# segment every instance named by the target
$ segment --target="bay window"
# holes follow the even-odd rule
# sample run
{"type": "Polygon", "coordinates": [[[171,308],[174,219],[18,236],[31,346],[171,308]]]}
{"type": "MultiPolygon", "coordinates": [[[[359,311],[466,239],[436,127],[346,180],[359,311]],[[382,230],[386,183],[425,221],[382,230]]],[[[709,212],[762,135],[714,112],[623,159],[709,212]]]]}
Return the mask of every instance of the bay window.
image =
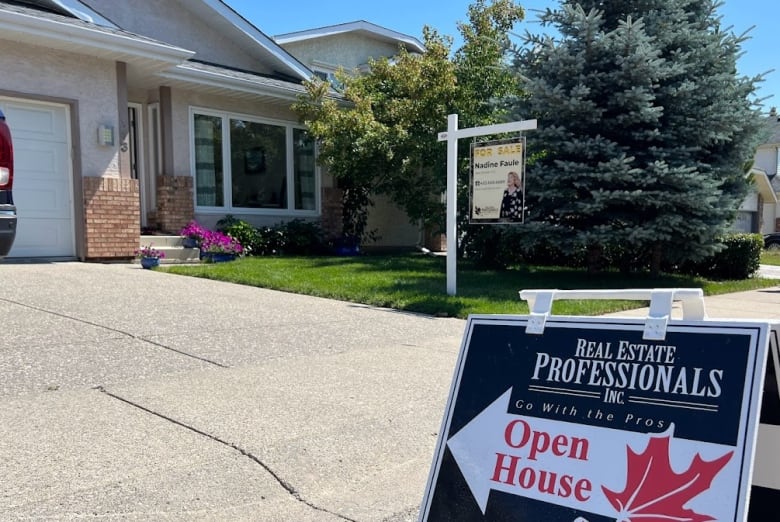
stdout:
{"type": "Polygon", "coordinates": [[[289,123],[257,119],[232,114],[192,110],[193,157],[196,206],[199,210],[213,210],[263,214],[283,213],[288,214],[315,215],[318,211],[318,187],[316,175],[315,148],[314,141],[306,130],[289,123]]]}

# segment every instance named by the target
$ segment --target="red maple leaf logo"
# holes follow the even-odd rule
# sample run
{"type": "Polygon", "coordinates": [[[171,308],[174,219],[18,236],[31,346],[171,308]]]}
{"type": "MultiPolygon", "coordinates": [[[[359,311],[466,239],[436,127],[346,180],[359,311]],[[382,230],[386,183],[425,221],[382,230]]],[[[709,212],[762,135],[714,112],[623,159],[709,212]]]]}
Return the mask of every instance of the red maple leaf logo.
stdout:
{"type": "Polygon", "coordinates": [[[715,520],[710,516],[696,513],[692,510],[685,508],[685,504],[701,493],[709,489],[714,478],[730,460],[734,452],[730,452],[712,461],[707,462],[697,453],[688,469],[679,475],[670,468],[669,447],[671,435],[660,437],[651,437],[645,452],[638,455],[627,445],[627,463],[628,471],[625,489],[619,494],[602,486],[602,490],[613,507],[618,511],[617,522],[705,522],[715,520]]]}

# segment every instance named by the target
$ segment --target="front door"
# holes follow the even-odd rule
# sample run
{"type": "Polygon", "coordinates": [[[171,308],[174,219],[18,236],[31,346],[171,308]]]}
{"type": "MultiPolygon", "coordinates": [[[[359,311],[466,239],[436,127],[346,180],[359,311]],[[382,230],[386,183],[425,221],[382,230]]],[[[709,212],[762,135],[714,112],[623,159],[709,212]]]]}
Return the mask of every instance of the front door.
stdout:
{"type": "Polygon", "coordinates": [[[128,103],[128,116],[129,130],[128,135],[131,177],[139,181],[140,217],[141,227],[148,227],[147,216],[149,209],[149,198],[148,196],[149,184],[145,174],[142,136],[143,132],[142,108],[140,104],[128,103]]]}

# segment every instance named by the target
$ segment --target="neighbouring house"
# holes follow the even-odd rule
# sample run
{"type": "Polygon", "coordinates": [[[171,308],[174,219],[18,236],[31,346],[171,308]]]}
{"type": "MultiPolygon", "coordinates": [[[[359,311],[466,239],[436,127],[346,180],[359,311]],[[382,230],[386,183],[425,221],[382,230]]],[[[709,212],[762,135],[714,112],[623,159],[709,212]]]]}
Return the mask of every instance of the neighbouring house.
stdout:
{"type": "MultiPolygon", "coordinates": [[[[362,20],[278,35],[273,39],[292,55],[313,71],[315,75],[324,80],[328,80],[338,88],[336,72],[341,69],[348,74],[360,74],[368,71],[371,59],[392,58],[402,45],[408,52],[420,54],[425,52],[425,46],[416,38],[362,20]]],[[[444,249],[439,236],[425,238],[419,224],[411,222],[405,212],[384,196],[377,196],[373,198],[375,204],[369,211],[367,230],[376,231],[377,239],[371,246],[377,248],[392,248],[425,244],[436,250],[444,249]]],[[[447,122],[442,121],[442,130],[447,122]]]]}
{"type": "MultiPolygon", "coordinates": [[[[320,221],[328,233],[340,231],[340,194],[333,180],[316,165],[316,146],[289,106],[304,92],[302,81],[311,77],[313,64],[296,57],[220,0],[20,0],[0,2],[0,104],[13,133],[16,155],[15,197],[20,222],[11,257],[60,257],[87,260],[131,258],[144,228],[176,232],[192,218],[210,227],[228,213],[260,226],[298,218],[320,221]]],[[[339,59],[328,51],[316,63],[353,64],[352,54],[339,59]]]]}
{"type": "Polygon", "coordinates": [[[774,107],[767,118],[767,127],[768,137],[765,142],[758,147],[754,159],[753,166],[749,174],[753,181],[753,189],[740,207],[733,227],[734,231],[766,234],[780,231],[780,178],[777,174],[780,163],[780,119],[774,107]]]}

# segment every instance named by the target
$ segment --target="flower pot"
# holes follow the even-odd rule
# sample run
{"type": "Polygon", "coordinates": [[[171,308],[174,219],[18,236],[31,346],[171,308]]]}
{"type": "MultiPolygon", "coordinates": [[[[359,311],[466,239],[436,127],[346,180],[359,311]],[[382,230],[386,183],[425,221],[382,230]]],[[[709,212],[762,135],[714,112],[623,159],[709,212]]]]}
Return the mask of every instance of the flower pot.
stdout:
{"type": "Polygon", "coordinates": [[[160,258],[145,257],[141,257],[140,261],[142,268],[147,269],[151,269],[151,268],[159,266],[160,262],[160,258]]]}
{"type": "Polygon", "coordinates": [[[335,240],[333,247],[334,254],[338,256],[356,256],[360,254],[360,239],[354,236],[344,236],[335,240]]]}
{"type": "Polygon", "coordinates": [[[339,246],[334,248],[335,255],[340,256],[356,256],[360,254],[360,250],[358,244],[353,246],[339,246]]]}
{"type": "Polygon", "coordinates": [[[210,253],[211,262],[215,263],[233,261],[236,257],[236,255],[231,253],[210,253]]]}
{"type": "Polygon", "coordinates": [[[196,238],[189,237],[186,237],[182,239],[182,244],[184,248],[197,248],[198,246],[198,242],[196,238]]]}

